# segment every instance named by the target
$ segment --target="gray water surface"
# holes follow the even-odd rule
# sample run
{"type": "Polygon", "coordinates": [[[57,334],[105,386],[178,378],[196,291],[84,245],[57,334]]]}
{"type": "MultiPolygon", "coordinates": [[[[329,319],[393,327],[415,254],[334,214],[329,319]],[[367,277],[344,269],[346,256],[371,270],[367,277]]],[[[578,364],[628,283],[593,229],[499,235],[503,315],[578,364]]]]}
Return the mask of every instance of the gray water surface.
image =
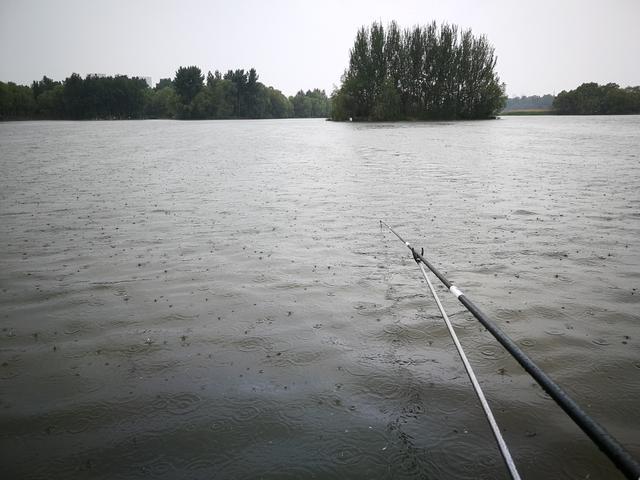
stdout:
{"type": "MultiPolygon", "coordinates": [[[[426,255],[637,458],[640,451],[640,116],[620,117],[514,117],[488,122],[363,124],[332,123],[319,120],[181,122],[29,122],[0,124],[0,469],[3,478],[263,478],[445,479],[508,478],[486,421],[436,307],[407,249],[377,223],[383,218],[426,255]]],[[[438,289],[524,478],[623,478],[590,441],[449,293],[438,289]]]]}

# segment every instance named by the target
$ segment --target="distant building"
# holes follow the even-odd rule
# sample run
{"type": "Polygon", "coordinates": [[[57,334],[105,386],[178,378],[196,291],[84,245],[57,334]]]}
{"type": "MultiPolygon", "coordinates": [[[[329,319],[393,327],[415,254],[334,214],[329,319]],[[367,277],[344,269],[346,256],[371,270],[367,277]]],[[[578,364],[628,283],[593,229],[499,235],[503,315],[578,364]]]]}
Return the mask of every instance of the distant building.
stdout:
{"type": "Polygon", "coordinates": [[[161,78],[155,87],[158,91],[159,90],[168,86],[172,86],[172,82],[171,78],[161,78]]]}
{"type": "Polygon", "coordinates": [[[152,81],[152,77],[148,76],[136,75],[134,75],[130,78],[138,78],[144,80],[147,84],[149,88],[153,88],[152,81]]]}

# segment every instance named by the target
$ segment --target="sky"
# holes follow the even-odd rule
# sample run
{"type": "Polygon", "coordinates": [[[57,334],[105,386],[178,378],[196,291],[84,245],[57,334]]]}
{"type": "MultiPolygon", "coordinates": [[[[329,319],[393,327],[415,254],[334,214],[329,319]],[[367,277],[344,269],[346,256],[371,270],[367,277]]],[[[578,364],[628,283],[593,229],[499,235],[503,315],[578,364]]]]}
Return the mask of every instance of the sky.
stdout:
{"type": "Polygon", "coordinates": [[[574,88],[584,82],[617,83],[622,86],[640,85],[640,0],[472,0],[466,1],[397,0],[393,1],[327,0],[322,1],[266,0],[178,0],[0,0],[0,81],[28,84],[45,75],[60,81],[74,72],[150,76],[155,84],[160,78],[173,77],[179,66],[197,65],[204,71],[256,68],[260,81],[291,95],[301,89],[321,88],[331,93],[348,64],[349,52],[358,28],[376,21],[386,24],[395,19],[402,28],[433,21],[453,23],[464,29],[469,28],[477,35],[484,34],[495,48],[498,60],[496,69],[510,96],[556,93],[574,88]]]}

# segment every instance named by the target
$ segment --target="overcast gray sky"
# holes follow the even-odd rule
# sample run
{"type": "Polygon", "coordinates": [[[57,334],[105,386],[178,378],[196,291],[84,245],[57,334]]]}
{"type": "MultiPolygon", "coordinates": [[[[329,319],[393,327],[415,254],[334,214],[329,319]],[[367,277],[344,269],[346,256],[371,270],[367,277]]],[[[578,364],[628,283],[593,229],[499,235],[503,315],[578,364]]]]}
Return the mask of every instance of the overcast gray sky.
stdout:
{"type": "Polygon", "coordinates": [[[485,34],[495,47],[498,58],[497,70],[510,96],[551,93],[574,88],[587,80],[602,83],[615,82],[623,86],[640,84],[640,0],[505,0],[433,1],[429,0],[363,1],[336,0],[314,1],[275,0],[262,1],[148,0],[0,0],[0,80],[26,84],[45,75],[60,80],[75,72],[151,76],[154,82],[163,77],[172,77],[179,66],[197,65],[204,71],[256,67],[262,83],[276,87],[290,96],[300,89],[323,88],[329,92],[337,84],[348,62],[348,52],[358,28],[374,21],[388,22],[394,18],[403,27],[426,23],[432,20],[454,23],[477,34],[485,34]]]}

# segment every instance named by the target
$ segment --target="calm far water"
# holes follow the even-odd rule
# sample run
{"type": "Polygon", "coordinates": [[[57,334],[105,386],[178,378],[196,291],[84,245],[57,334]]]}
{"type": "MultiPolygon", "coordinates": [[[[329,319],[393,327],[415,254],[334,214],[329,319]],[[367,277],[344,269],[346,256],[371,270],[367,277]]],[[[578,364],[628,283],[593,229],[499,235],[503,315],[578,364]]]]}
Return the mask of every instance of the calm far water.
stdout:
{"type": "MultiPolygon", "coordinates": [[[[424,253],[638,459],[640,449],[640,116],[620,117],[514,117],[482,122],[370,124],[333,123],[317,120],[174,122],[29,122],[0,124],[0,469],[4,479],[212,478],[497,479],[508,477],[492,435],[436,307],[407,249],[377,223],[383,218],[424,253]]],[[[610,479],[622,478],[591,442],[456,301],[440,287],[441,296],[524,478],[610,479]]]]}

